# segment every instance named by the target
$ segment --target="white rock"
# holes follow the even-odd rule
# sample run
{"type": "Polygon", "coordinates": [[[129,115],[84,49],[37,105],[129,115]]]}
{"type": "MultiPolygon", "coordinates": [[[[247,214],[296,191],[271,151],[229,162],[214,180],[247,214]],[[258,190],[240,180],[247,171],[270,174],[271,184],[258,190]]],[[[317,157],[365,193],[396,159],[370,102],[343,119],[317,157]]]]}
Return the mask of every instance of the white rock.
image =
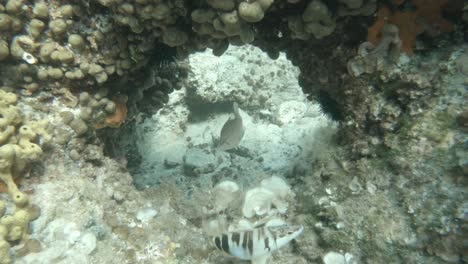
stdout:
{"type": "Polygon", "coordinates": [[[137,212],[137,214],[136,218],[143,223],[147,223],[148,222],[157,215],[157,211],[155,209],[151,208],[143,208],[137,212]]]}
{"type": "Polygon", "coordinates": [[[366,184],[366,188],[370,195],[371,193],[371,195],[375,194],[375,193],[377,189],[377,187],[373,184],[371,182],[367,182],[366,184]]]}
{"type": "Polygon", "coordinates": [[[323,258],[323,260],[324,264],[346,264],[345,256],[342,255],[342,254],[335,252],[328,252],[323,258]]]}
{"type": "Polygon", "coordinates": [[[38,62],[37,58],[36,58],[31,54],[27,52],[23,52],[22,59],[28,63],[29,64],[34,64],[38,62]]]}
{"type": "Polygon", "coordinates": [[[261,184],[261,188],[262,187],[269,190],[275,194],[277,196],[284,198],[288,196],[293,194],[290,187],[286,182],[285,180],[281,178],[276,176],[272,176],[272,177],[262,180],[261,184]]]}
{"type": "Polygon", "coordinates": [[[336,225],[336,228],[339,229],[343,229],[345,226],[346,225],[342,222],[338,222],[336,225]]]}
{"type": "Polygon", "coordinates": [[[97,240],[95,235],[89,232],[87,232],[81,236],[76,245],[77,249],[81,252],[87,255],[91,254],[95,249],[96,247],[97,240]]]}
{"type": "Polygon", "coordinates": [[[203,228],[206,233],[211,236],[215,236],[218,235],[226,230],[228,226],[227,222],[226,217],[221,216],[216,219],[214,219],[208,220],[203,222],[203,228]]]}
{"type": "Polygon", "coordinates": [[[63,227],[63,231],[62,231],[65,238],[70,244],[72,244],[76,243],[76,242],[81,235],[81,233],[78,229],[77,224],[73,222],[72,222],[65,224],[63,227]]]}
{"type": "Polygon", "coordinates": [[[246,193],[245,198],[243,209],[243,215],[248,218],[255,216],[255,215],[262,216],[268,213],[272,206],[272,202],[275,197],[274,193],[267,189],[262,187],[258,187],[250,190],[246,193]]]}
{"type": "Polygon", "coordinates": [[[283,125],[292,122],[297,119],[302,117],[307,110],[307,107],[305,103],[297,101],[289,101],[282,103],[278,108],[277,119],[281,125],[283,125]]]}
{"type": "Polygon", "coordinates": [[[223,181],[219,183],[214,187],[214,191],[223,191],[231,193],[237,192],[240,189],[236,182],[230,181],[223,181]]]}
{"type": "Polygon", "coordinates": [[[77,230],[74,230],[76,231],[73,231],[68,235],[67,240],[70,242],[68,243],[74,244],[76,243],[81,235],[81,232],[77,230]]]}
{"type": "Polygon", "coordinates": [[[357,177],[353,177],[352,181],[348,184],[348,188],[352,191],[353,194],[358,194],[362,188],[361,184],[360,184],[358,179],[357,177]]]}
{"type": "Polygon", "coordinates": [[[318,203],[319,206],[329,206],[330,204],[330,199],[328,197],[324,196],[319,198],[317,203],[318,203]]]}
{"type": "Polygon", "coordinates": [[[219,183],[213,188],[213,199],[215,203],[215,210],[220,211],[225,210],[234,199],[238,198],[239,194],[238,193],[240,189],[236,182],[230,181],[224,181],[219,183]]]}
{"type": "Polygon", "coordinates": [[[355,258],[352,254],[347,252],[346,254],[345,252],[345,258],[346,264],[356,264],[356,262],[355,258]]]}

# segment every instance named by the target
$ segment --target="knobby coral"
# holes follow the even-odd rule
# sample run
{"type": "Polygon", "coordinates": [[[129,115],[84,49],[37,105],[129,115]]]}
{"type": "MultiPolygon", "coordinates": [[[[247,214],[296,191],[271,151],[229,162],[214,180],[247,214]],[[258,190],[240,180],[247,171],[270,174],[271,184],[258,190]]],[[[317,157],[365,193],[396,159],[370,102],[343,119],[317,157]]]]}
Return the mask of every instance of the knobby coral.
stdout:
{"type": "Polygon", "coordinates": [[[95,125],[97,126],[95,127],[99,129],[108,127],[109,128],[117,128],[121,126],[125,121],[127,116],[127,108],[126,104],[127,98],[117,96],[113,98],[113,102],[114,102],[116,107],[114,113],[106,117],[103,123],[95,125]]]}
{"type": "Polygon", "coordinates": [[[39,214],[38,208],[29,204],[29,199],[27,195],[20,191],[14,180],[29,172],[32,163],[39,161],[43,153],[41,147],[36,143],[39,135],[43,141],[48,141],[51,139],[46,130],[47,121],[43,121],[29,122],[29,125],[25,125],[22,117],[20,108],[16,105],[17,101],[16,95],[12,93],[0,90],[0,182],[4,184],[16,207],[14,211],[8,209],[4,202],[0,199],[0,263],[11,263],[12,257],[10,253],[11,246],[18,244],[23,246],[24,251],[28,251],[27,247],[31,240],[28,237],[29,227],[29,223],[37,218],[39,214]]]}

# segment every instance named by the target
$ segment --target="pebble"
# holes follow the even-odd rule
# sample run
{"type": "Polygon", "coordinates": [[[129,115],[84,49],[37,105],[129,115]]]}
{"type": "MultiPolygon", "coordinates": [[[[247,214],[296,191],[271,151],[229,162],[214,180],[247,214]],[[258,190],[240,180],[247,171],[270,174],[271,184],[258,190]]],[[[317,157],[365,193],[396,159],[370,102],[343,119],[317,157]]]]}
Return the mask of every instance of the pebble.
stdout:
{"type": "Polygon", "coordinates": [[[151,208],[143,208],[137,212],[137,214],[136,218],[143,223],[147,223],[148,222],[157,215],[157,211],[155,209],[151,208]]]}
{"type": "Polygon", "coordinates": [[[346,262],[345,257],[341,254],[336,252],[330,251],[332,252],[328,252],[323,258],[323,260],[324,264],[346,264],[346,262]]]}
{"type": "Polygon", "coordinates": [[[95,250],[96,246],[97,240],[95,235],[89,232],[87,232],[80,237],[76,245],[79,250],[80,251],[85,254],[88,255],[92,253],[95,250]]]}

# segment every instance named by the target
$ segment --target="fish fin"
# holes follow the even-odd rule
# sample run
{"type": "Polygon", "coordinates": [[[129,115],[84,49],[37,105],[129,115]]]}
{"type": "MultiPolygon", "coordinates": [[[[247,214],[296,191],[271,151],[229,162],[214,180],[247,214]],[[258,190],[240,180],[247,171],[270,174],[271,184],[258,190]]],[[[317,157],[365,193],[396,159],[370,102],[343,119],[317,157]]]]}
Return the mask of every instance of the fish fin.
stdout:
{"type": "Polygon", "coordinates": [[[211,140],[212,146],[214,149],[218,149],[217,148],[219,144],[219,138],[216,137],[213,132],[209,133],[211,134],[211,140]]]}

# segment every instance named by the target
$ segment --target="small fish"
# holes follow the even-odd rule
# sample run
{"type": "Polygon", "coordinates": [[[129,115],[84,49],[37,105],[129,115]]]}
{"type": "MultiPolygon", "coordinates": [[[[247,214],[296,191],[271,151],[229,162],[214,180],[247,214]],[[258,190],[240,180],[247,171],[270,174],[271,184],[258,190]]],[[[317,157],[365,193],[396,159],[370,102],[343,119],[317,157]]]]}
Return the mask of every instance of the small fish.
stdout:
{"type": "Polygon", "coordinates": [[[240,142],[244,135],[245,129],[243,125],[243,121],[241,116],[239,113],[238,105],[235,101],[233,104],[233,112],[234,116],[229,118],[225,123],[222,128],[220,134],[219,145],[218,143],[217,149],[222,150],[227,150],[232,149],[238,146],[240,142]]]}
{"type": "Polygon", "coordinates": [[[251,230],[236,232],[231,232],[220,235],[213,238],[214,245],[220,250],[243,260],[250,260],[254,263],[265,263],[271,252],[276,250],[285,245],[297,237],[303,232],[303,225],[294,225],[283,224],[276,226],[264,226],[255,228],[251,230]]]}

